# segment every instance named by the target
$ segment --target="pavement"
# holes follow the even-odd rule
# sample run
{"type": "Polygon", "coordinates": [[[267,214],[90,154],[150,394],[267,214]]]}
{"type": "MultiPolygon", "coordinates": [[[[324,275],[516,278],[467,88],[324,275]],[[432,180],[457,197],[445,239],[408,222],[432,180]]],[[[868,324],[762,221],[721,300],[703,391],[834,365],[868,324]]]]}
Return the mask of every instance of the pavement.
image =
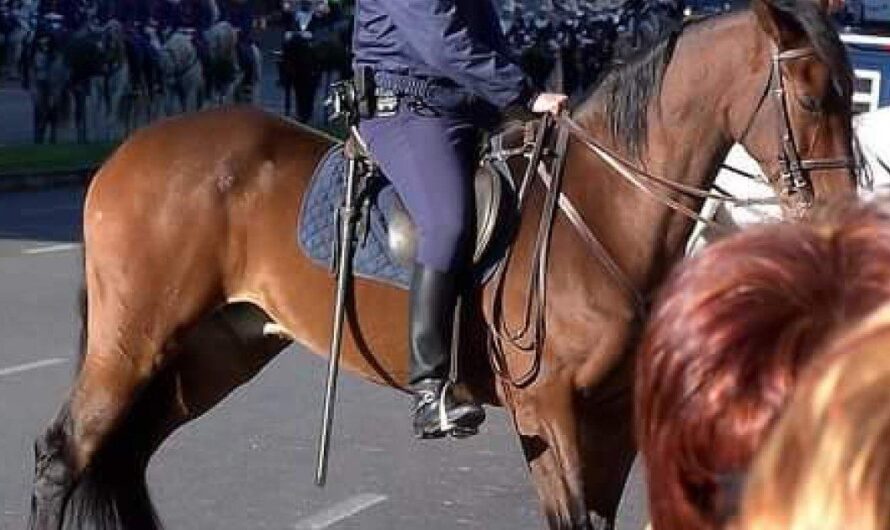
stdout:
{"type": "MultiPolygon", "coordinates": [[[[162,447],[149,468],[149,485],[166,526],[175,530],[302,529],[485,529],[544,528],[543,520],[516,440],[504,412],[492,408],[481,435],[465,440],[418,442],[410,436],[407,397],[345,375],[340,390],[328,486],[321,490],[312,485],[314,456],[325,368],[324,361],[293,347],[282,353],[263,373],[202,418],[182,428],[162,447]]],[[[0,194],[0,400],[0,530],[24,530],[30,489],[33,439],[55,414],[71,383],[78,332],[76,297],[81,280],[80,213],[83,192],[77,186],[50,190],[0,194]]],[[[646,517],[640,476],[637,472],[626,495],[618,528],[640,530],[646,517]]]]}

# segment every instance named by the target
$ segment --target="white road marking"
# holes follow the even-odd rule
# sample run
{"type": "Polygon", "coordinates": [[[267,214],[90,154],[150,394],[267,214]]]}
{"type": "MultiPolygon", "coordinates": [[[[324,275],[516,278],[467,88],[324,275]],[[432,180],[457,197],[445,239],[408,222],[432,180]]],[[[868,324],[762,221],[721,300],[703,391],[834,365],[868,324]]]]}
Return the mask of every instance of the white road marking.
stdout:
{"type": "Polygon", "coordinates": [[[0,377],[24,372],[50,366],[62,364],[69,362],[68,359],[58,358],[48,359],[24,364],[2,369],[0,369],[0,377]]]}
{"type": "Polygon", "coordinates": [[[71,243],[69,244],[60,244],[24,249],[21,253],[28,255],[37,255],[41,254],[65,252],[78,249],[82,246],[78,243],[71,243]]]}
{"type": "Polygon", "coordinates": [[[362,494],[350,498],[334,505],[316,514],[301,520],[295,526],[295,530],[323,530],[338,522],[348,518],[370,507],[387,500],[386,496],[375,494],[362,494]]]}

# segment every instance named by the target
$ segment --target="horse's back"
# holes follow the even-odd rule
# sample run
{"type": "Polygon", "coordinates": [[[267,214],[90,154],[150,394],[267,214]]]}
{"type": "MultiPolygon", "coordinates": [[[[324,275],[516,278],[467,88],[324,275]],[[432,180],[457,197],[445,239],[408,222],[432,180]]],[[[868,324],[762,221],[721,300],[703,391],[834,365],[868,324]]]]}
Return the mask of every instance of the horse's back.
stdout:
{"type": "Polygon", "coordinates": [[[96,175],[87,194],[84,218],[85,241],[89,250],[91,242],[144,234],[143,244],[155,243],[168,248],[196,240],[215,241],[224,246],[232,237],[251,238],[261,229],[279,241],[292,240],[302,196],[318,162],[334,142],[333,138],[293,122],[251,108],[232,108],[208,111],[161,121],[135,133],[113,154],[96,175]]]}
{"type": "Polygon", "coordinates": [[[265,174],[277,179],[307,180],[321,157],[336,140],[318,131],[251,107],[234,107],[206,111],[164,119],[136,132],[120,146],[98,172],[91,186],[90,195],[102,188],[113,186],[130,186],[135,191],[156,193],[164,190],[178,192],[210,183],[218,192],[225,192],[240,184],[245,186],[260,166],[267,167],[265,174]]]}

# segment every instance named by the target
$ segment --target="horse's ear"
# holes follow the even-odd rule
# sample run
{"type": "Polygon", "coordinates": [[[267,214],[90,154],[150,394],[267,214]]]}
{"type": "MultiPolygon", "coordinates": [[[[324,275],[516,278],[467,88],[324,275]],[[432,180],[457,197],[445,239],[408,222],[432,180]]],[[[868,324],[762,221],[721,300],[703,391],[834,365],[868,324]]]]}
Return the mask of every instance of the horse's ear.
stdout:
{"type": "MultiPolygon", "coordinates": [[[[790,14],[794,10],[794,5],[803,2],[812,2],[816,0],[801,0],[797,2],[785,0],[751,0],[751,8],[765,32],[769,35],[778,46],[780,50],[800,47],[806,43],[807,37],[802,27],[790,14]]],[[[804,8],[813,6],[798,6],[804,8]]]]}

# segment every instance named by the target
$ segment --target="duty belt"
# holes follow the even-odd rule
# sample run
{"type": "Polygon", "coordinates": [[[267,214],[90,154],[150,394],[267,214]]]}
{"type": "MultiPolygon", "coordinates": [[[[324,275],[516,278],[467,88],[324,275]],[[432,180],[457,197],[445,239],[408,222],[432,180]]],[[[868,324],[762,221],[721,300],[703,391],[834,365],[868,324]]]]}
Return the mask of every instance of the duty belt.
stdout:
{"type": "Polygon", "coordinates": [[[440,106],[448,107],[451,103],[462,96],[459,87],[451,81],[443,78],[414,76],[385,70],[372,70],[369,66],[356,70],[356,79],[360,79],[360,93],[366,94],[367,112],[360,113],[364,117],[388,117],[398,113],[402,103],[417,112],[425,112],[435,115],[439,112],[435,109],[440,106]]]}
{"type": "Polygon", "coordinates": [[[378,71],[374,73],[374,82],[377,89],[394,93],[397,96],[410,96],[422,99],[427,99],[431,96],[431,92],[436,83],[436,79],[426,79],[413,76],[399,74],[383,71],[378,71]]]}

